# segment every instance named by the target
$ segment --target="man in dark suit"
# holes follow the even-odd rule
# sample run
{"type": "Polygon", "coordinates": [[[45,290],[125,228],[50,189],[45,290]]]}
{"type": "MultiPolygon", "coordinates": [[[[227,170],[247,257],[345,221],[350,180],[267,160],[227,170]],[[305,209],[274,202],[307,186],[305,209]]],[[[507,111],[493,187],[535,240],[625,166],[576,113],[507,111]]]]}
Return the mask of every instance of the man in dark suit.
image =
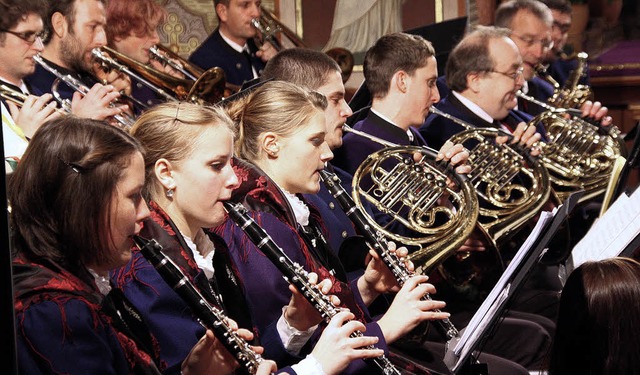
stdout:
{"type": "Polygon", "coordinates": [[[216,66],[222,68],[226,75],[227,82],[234,85],[240,86],[245,82],[260,76],[266,62],[278,52],[270,43],[266,42],[258,47],[255,41],[258,32],[251,21],[260,17],[260,0],[215,0],[214,3],[219,22],[218,28],[192,53],[189,60],[204,69],[208,69],[216,66]]]}

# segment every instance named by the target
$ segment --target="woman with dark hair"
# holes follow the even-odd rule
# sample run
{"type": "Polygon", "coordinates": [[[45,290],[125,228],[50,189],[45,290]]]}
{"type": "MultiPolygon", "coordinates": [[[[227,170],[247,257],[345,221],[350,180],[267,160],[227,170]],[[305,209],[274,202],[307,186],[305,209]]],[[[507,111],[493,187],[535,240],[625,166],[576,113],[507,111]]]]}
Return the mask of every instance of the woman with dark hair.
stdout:
{"type": "MultiPolygon", "coordinates": [[[[10,182],[8,190],[13,228],[13,262],[18,362],[21,374],[159,374],[166,366],[158,357],[157,341],[149,332],[139,313],[109,281],[108,272],[125,264],[131,257],[132,237],[140,232],[143,220],[150,215],[142,196],[144,181],[143,151],[137,141],[121,130],[101,122],[67,116],[44,125],[37,131],[10,182]]],[[[192,354],[185,361],[185,373],[202,373],[203,369],[216,368],[210,363],[215,360],[220,374],[229,374],[230,365],[213,356],[222,347],[209,330],[193,349],[192,354]]],[[[251,333],[237,331],[249,338],[251,333]]]]}
{"type": "Polygon", "coordinates": [[[615,375],[620,374],[631,375],[640,373],[640,263],[634,259],[618,257],[595,262],[584,263],[571,273],[562,291],[557,328],[551,356],[550,373],[554,375],[589,374],[615,375]]]}
{"type": "MultiPolygon", "coordinates": [[[[203,228],[213,227],[221,223],[224,216],[222,201],[229,199],[233,189],[237,187],[238,180],[231,166],[233,154],[233,122],[221,108],[200,106],[188,103],[164,103],[146,111],[138,120],[132,129],[132,135],[137,138],[145,149],[146,186],[143,190],[151,211],[150,218],[144,220],[141,236],[157,240],[164,248],[163,252],[175,263],[211,304],[218,307],[242,327],[253,329],[253,317],[245,300],[244,281],[238,274],[226,244],[220,237],[203,228]]],[[[131,262],[112,274],[112,281],[121,288],[147,321],[153,334],[158,338],[160,357],[168,363],[167,373],[177,373],[186,355],[204,331],[191,306],[181,299],[140,252],[134,249],[131,262]]],[[[322,345],[308,358],[283,371],[290,373],[313,374],[319,365],[325,375],[336,374],[352,359],[380,355],[380,350],[358,350],[362,346],[376,342],[375,338],[350,339],[349,335],[356,329],[363,329],[362,325],[356,322],[342,326],[353,315],[343,314],[332,322],[330,333],[324,336],[322,345]]],[[[299,294],[278,306],[281,312],[267,329],[260,331],[259,339],[265,346],[264,356],[283,365],[297,362],[298,358],[293,358],[287,353],[281,328],[288,325],[290,320],[305,320],[311,307],[299,294]]],[[[325,281],[319,285],[326,293],[331,285],[325,281]]],[[[270,299],[272,294],[268,291],[261,298],[270,299]]]]}

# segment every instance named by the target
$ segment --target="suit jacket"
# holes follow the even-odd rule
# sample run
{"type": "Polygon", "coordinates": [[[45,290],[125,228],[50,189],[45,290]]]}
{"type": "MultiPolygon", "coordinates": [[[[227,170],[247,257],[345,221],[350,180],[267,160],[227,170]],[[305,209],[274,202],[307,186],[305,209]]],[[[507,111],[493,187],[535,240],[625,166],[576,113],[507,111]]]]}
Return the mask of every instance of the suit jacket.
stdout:
{"type": "MultiPolygon", "coordinates": [[[[547,71],[558,83],[562,87],[565,83],[573,71],[577,68],[578,64],[578,60],[576,59],[565,60],[565,59],[558,58],[549,65],[547,71]]],[[[578,80],[580,84],[589,85],[588,69],[582,77],[578,80]]]]}
{"type": "MultiPolygon", "coordinates": [[[[540,101],[545,102],[553,95],[554,89],[552,85],[541,78],[537,76],[528,81],[528,92],[526,94],[540,101]]],[[[518,98],[518,109],[532,116],[535,116],[546,111],[544,108],[538,105],[527,101],[521,98],[518,98]]]]}
{"type": "MultiPolygon", "coordinates": [[[[137,248],[132,248],[132,258],[128,264],[112,273],[111,277],[114,284],[123,290],[125,294],[140,311],[159,343],[161,358],[169,365],[166,373],[179,374],[182,362],[187,356],[192,348],[205,333],[205,329],[198,321],[191,308],[167,283],[152,265],[148,262],[137,248]]],[[[244,291],[243,284],[229,256],[229,251],[221,238],[212,233],[208,233],[215,246],[213,262],[215,273],[210,282],[196,263],[192,253],[176,226],[162,209],[153,200],[149,205],[151,212],[151,217],[145,221],[140,236],[147,238],[155,238],[163,247],[163,252],[176,264],[207,300],[211,304],[220,308],[241,327],[253,330],[253,322],[243,295],[244,291]]],[[[274,360],[281,359],[275,353],[287,358],[285,350],[275,329],[261,332],[271,344],[270,351],[274,360]]]]}
{"type": "MultiPolygon", "coordinates": [[[[464,130],[464,127],[447,118],[431,113],[419,129],[420,133],[434,148],[439,149],[449,139],[454,135],[464,130]]],[[[473,125],[480,127],[498,127],[497,122],[489,123],[473,112],[459,100],[455,96],[451,94],[441,100],[436,106],[440,110],[473,125]]],[[[512,130],[516,128],[518,123],[531,121],[532,116],[517,110],[511,110],[502,123],[512,130]]],[[[539,132],[544,140],[546,140],[546,131],[541,124],[536,124],[537,132],[539,132]]]]}
{"type": "Polygon", "coordinates": [[[253,74],[251,64],[255,67],[257,73],[260,75],[265,65],[263,61],[254,54],[259,49],[251,38],[247,43],[250,54],[249,58],[242,53],[238,52],[225,42],[222,38],[218,28],[190,55],[189,60],[205,70],[217,66],[224,70],[227,82],[240,86],[246,81],[253,79],[253,74]]]}

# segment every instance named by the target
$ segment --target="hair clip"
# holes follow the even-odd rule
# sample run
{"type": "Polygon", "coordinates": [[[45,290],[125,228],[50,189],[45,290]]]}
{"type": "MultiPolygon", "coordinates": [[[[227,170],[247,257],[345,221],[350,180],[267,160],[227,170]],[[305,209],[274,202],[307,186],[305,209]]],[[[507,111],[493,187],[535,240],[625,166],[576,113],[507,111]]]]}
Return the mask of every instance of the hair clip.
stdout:
{"type": "Polygon", "coordinates": [[[79,174],[81,173],[81,170],[82,168],[74,164],[68,162],[64,160],[58,156],[57,158],[64,164],[70,168],[75,172],[79,174]]]}

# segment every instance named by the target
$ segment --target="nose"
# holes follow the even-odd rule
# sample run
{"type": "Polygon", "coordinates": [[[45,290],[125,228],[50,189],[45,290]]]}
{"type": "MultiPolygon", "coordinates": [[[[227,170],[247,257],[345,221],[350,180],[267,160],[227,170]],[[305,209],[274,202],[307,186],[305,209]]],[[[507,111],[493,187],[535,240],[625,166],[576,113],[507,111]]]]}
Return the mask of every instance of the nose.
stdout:
{"type": "Polygon", "coordinates": [[[258,4],[254,3],[253,2],[250,8],[250,12],[251,18],[258,18],[261,16],[261,12],[260,7],[258,4]]]}
{"type": "Polygon", "coordinates": [[[153,30],[152,34],[151,35],[150,40],[154,45],[159,43],[160,41],[160,39],[157,30],[153,30]]]}
{"type": "Polygon", "coordinates": [[[135,221],[140,222],[146,219],[150,216],[150,212],[148,207],[144,199],[140,199],[140,203],[138,209],[138,214],[136,218],[137,220],[135,221]]]}
{"type": "Polygon", "coordinates": [[[431,93],[431,100],[434,104],[440,101],[440,95],[437,86],[434,86],[431,93]]]}
{"type": "Polygon", "coordinates": [[[239,185],[239,180],[233,169],[230,164],[226,167],[228,171],[228,173],[226,184],[227,188],[232,189],[230,190],[236,189],[239,185]]]}
{"type": "Polygon", "coordinates": [[[44,45],[41,37],[37,35],[36,39],[32,45],[32,46],[36,51],[41,52],[44,50],[44,45]]]}
{"type": "Polygon", "coordinates": [[[353,112],[349,105],[347,103],[345,99],[342,99],[341,102],[341,115],[343,118],[347,118],[353,114],[353,112]]]}
{"type": "Polygon", "coordinates": [[[325,140],[322,145],[322,152],[320,156],[322,162],[325,163],[333,159],[333,154],[329,147],[328,143],[325,140]]]}
{"type": "Polygon", "coordinates": [[[93,40],[96,47],[101,47],[106,45],[107,43],[106,32],[104,28],[105,27],[100,27],[96,32],[94,36],[94,40],[93,40]]]}

